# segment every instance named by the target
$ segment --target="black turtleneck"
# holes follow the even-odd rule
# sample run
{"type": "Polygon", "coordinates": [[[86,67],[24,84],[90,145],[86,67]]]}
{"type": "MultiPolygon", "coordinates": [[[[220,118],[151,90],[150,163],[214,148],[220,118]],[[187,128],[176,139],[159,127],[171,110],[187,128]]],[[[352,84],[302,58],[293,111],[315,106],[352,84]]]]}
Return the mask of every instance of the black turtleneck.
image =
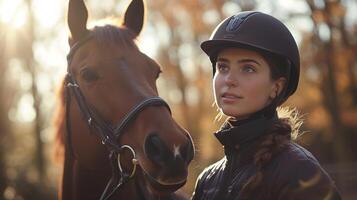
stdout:
{"type": "Polygon", "coordinates": [[[215,133],[216,137],[225,148],[234,147],[238,145],[241,149],[245,146],[265,134],[266,134],[266,131],[278,118],[276,110],[275,109],[272,113],[266,114],[264,112],[260,112],[251,117],[247,119],[240,120],[236,120],[233,118],[228,119],[219,131],[215,133]]]}

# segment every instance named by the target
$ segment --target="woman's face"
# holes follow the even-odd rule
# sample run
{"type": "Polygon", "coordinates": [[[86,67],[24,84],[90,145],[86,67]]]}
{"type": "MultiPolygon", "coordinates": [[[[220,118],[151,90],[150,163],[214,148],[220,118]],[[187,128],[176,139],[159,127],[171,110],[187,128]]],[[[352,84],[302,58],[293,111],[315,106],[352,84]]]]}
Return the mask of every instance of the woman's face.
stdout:
{"type": "Polygon", "coordinates": [[[267,106],[271,101],[271,99],[275,98],[284,86],[285,78],[280,78],[276,80],[271,80],[270,68],[266,60],[261,55],[254,51],[238,48],[229,48],[221,51],[218,55],[216,65],[216,72],[213,80],[215,100],[218,106],[225,115],[237,118],[238,119],[243,119],[267,106]]]}

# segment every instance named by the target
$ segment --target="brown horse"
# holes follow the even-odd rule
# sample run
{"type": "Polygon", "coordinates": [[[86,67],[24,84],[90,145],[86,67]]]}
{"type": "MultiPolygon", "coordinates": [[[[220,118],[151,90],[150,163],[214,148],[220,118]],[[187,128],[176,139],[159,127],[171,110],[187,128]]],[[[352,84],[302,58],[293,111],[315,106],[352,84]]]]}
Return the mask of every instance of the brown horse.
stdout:
{"type": "Polygon", "coordinates": [[[57,117],[57,152],[62,152],[63,170],[59,191],[59,199],[67,200],[114,199],[126,199],[130,200],[143,199],[175,199],[174,192],[185,184],[188,174],[187,169],[194,153],[192,140],[188,133],[173,120],[169,107],[158,95],[156,80],[161,72],[157,63],[139,51],[134,41],[141,31],[143,25],[145,9],[143,0],[133,0],[126,11],[122,26],[108,25],[87,29],[88,12],[83,0],[69,0],[68,21],[71,37],[69,41],[71,49],[68,58],[68,73],[64,81],[64,85],[60,93],[62,98],[57,117]]]}

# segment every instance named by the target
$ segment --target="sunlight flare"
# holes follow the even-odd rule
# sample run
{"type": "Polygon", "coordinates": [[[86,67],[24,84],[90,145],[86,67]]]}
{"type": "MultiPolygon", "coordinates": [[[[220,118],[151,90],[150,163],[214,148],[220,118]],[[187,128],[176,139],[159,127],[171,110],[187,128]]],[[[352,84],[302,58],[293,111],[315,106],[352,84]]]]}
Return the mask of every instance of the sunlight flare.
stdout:
{"type": "Polygon", "coordinates": [[[63,9],[59,9],[64,6],[63,5],[60,1],[37,0],[33,0],[33,3],[34,15],[38,24],[44,28],[50,28],[56,25],[59,20],[63,17],[63,9]]]}
{"type": "Polygon", "coordinates": [[[16,28],[20,28],[26,24],[28,14],[25,6],[22,0],[13,0],[11,1],[1,1],[0,4],[0,22],[12,27],[16,28]]]}

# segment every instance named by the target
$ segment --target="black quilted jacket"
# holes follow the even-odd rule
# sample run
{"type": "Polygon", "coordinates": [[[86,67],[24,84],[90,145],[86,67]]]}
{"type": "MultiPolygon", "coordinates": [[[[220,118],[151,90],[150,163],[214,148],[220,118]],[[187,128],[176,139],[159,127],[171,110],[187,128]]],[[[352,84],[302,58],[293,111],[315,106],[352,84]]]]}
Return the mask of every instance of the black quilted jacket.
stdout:
{"type": "Polygon", "coordinates": [[[232,145],[237,138],[231,138],[235,133],[231,131],[224,132],[225,141],[218,137],[221,143],[230,143],[230,145],[225,145],[225,157],[207,168],[201,173],[197,181],[192,200],[241,200],[245,199],[256,200],[340,200],[341,198],[332,180],[313,155],[305,149],[292,141],[279,153],[274,157],[264,169],[264,175],[262,180],[258,187],[250,193],[250,197],[245,197],[240,192],[242,187],[251,176],[256,173],[256,169],[253,163],[253,159],[258,141],[253,139],[245,144],[245,147],[237,150],[232,145]]]}

